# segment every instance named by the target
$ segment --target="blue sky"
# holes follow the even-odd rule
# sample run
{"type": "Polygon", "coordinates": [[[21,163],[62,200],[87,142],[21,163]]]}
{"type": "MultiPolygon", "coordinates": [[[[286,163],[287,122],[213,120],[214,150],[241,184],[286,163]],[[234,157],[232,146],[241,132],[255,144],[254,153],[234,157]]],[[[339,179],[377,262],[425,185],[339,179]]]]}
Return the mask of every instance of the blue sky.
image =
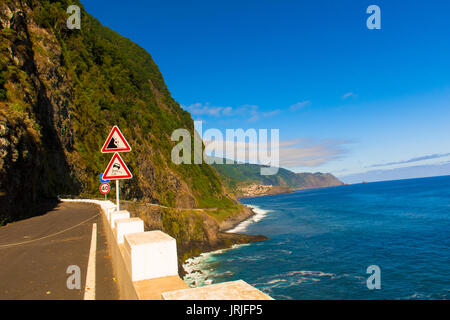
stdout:
{"type": "Polygon", "coordinates": [[[359,1],[351,0],[329,1],[233,1],[97,1],[83,1],[86,10],[102,23],[145,48],[158,65],[174,98],[198,120],[204,120],[203,129],[250,128],[280,128],[280,141],[296,141],[297,162],[288,168],[295,171],[332,172],[347,182],[404,178],[405,167],[410,167],[409,174],[418,165],[417,176],[449,174],[450,148],[450,31],[448,19],[450,1],[359,1]],[[370,30],[366,28],[367,8],[372,3],[381,8],[381,30],[370,30]],[[383,174],[372,175],[373,169],[383,174]]]}

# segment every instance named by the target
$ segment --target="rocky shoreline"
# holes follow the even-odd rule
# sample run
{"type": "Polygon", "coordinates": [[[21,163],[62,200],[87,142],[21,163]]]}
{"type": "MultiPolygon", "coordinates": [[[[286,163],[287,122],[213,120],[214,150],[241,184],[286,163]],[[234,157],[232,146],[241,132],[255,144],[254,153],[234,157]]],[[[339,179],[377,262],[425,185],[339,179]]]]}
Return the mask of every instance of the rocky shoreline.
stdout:
{"type": "Polygon", "coordinates": [[[253,209],[247,206],[243,206],[244,210],[238,214],[227,219],[220,223],[220,230],[221,232],[225,232],[234,228],[241,223],[246,220],[250,218],[256,214],[253,210],[253,209]]]}
{"type": "Polygon", "coordinates": [[[210,271],[203,270],[203,261],[212,254],[217,254],[227,250],[254,242],[260,241],[271,240],[267,237],[262,235],[249,235],[238,233],[234,233],[231,231],[237,228],[242,224],[245,224],[244,228],[250,223],[255,222],[259,220],[257,216],[261,216],[261,214],[257,212],[250,207],[244,205],[244,211],[239,214],[228,219],[221,223],[221,229],[220,233],[224,236],[241,240],[228,247],[219,247],[215,249],[202,252],[198,255],[187,259],[182,263],[182,278],[189,285],[195,287],[203,284],[205,285],[213,283],[208,279],[210,271]],[[244,236],[248,240],[244,242],[241,241],[244,236]]]}

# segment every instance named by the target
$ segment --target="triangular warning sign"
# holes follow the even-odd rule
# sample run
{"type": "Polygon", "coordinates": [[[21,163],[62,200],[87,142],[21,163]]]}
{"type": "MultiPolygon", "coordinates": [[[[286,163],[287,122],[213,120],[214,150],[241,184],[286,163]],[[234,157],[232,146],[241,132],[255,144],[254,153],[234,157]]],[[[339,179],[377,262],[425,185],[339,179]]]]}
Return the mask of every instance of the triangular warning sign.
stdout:
{"type": "Polygon", "coordinates": [[[132,178],[132,175],[128,168],[118,153],[115,153],[112,158],[103,174],[103,179],[109,179],[113,180],[128,179],[132,178]]]}
{"type": "Polygon", "coordinates": [[[130,146],[117,126],[114,126],[112,129],[101,150],[102,153],[123,152],[127,152],[132,150],[130,146]]]}

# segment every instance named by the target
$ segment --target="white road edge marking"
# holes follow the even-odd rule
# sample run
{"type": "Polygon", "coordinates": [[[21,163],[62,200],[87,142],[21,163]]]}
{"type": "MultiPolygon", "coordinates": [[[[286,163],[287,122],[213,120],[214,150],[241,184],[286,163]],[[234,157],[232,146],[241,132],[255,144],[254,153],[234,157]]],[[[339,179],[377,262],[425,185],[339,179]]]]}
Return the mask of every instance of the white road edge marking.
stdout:
{"type": "Polygon", "coordinates": [[[95,300],[95,290],[96,258],[97,236],[97,223],[93,223],[91,243],[87,269],[86,282],[84,294],[84,300],[95,300]]]}

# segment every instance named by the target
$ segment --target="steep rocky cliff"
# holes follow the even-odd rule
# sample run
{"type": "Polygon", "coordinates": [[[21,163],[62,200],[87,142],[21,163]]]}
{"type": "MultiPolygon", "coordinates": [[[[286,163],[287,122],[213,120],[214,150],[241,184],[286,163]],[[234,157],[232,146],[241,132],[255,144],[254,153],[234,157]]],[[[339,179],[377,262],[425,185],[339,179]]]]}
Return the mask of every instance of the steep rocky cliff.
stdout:
{"type": "Polygon", "coordinates": [[[171,96],[157,67],[149,54],[137,45],[102,25],[85,11],[79,1],[33,1],[7,0],[0,3],[0,223],[39,213],[38,206],[45,198],[55,198],[57,194],[90,196],[98,194],[99,175],[104,169],[111,156],[99,153],[102,144],[112,126],[118,124],[134,151],[124,155],[124,159],[135,177],[123,183],[121,193],[125,199],[140,199],[145,201],[183,208],[210,207],[236,210],[235,201],[225,194],[221,179],[210,165],[174,165],[169,156],[174,143],[170,138],[172,131],[178,128],[188,129],[192,134],[194,129],[191,117],[171,96]],[[66,9],[71,4],[78,4],[82,10],[81,30],[69,30],[66,25],[67,16],[66,9]]]}
{"type": "Polygon", "coordinates": [[[296,173],[294,181],[291,186],[296,189],[326,187],[343,185],[343,182],[341,181],[333,175],[329,173],[321,173],[319,172],[315,173],[296,173]]]}

